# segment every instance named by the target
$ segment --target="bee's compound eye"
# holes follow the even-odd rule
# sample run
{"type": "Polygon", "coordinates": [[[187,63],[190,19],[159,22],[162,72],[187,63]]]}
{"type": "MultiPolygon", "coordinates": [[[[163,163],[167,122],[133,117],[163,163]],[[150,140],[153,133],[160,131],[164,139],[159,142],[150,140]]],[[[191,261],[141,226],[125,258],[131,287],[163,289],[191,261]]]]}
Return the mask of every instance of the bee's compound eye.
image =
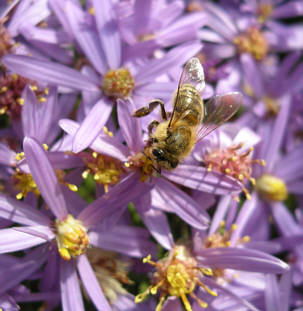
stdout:
{"type": "Polygon", "coordinates": [[[159,160],[165,160],[166,158],[164,153],[162,149],[153,149],[153,150],[152,152],[154,156],[159,160]]]}

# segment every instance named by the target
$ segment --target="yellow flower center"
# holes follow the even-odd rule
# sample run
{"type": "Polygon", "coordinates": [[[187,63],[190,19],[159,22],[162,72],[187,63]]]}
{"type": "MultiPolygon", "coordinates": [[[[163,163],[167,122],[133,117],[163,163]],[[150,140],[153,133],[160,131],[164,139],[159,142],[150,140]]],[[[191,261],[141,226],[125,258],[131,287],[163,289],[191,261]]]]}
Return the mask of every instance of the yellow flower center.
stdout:
{"type": "Polygon", "coordinates": [[[234,38],[234,43],[237,47],[239,53],[250,53],[256,60],[260,61],[264,59],[268,52],[268,43],[262,32],[257,28],[255,27],[251,27],[247,29],[247,31],[239,35],[234,38]]]}
{"type": "MultiPolygon", "coordinates": [[[[223,248],[230,247],[231,245],[231,237],[233,233],[237,228],[237,224],[232,224],[229,230],[226,230],[225,225],[225,220],[221,221],[220,225],[217,231],[213,234],[209,236],[205,239],[203,244],[203,248],[223,248]]],[[[221,278],[221,280],[228,281],[229,283],[232,279],[227,278],[225,274],[225,270],[223,269],[212,269],[213,275],[216,279],[221,278]]],[[[237,240],[236,244],[239,245],[250,242],[250,238],[249,236],[245,236],[237,240]]]]}
{"type": "MultiPolygon", "coordinates": [[[[222,149],[215,150],[204,156],[204,163],[208,171],[216,171],[225,174],[234,178],[238,181],[244,184],[247,179],[254,185],[256,181],[251,177],[252,173],[252,165],[255,164],[265,165],[265,160],[253,160],[251,157],[251,153],[253,150],[253,146],[247,151],[240,153],[240,150],[243,146],[243,144],[233,145],[233,146],[222,149]]],[[[247,189],[243,185],[242,189],[248,200],[251,197],[247,189]]]]}
{"type": "Polygon", "coordinates": [[[12,176],[12,179],[16,189],[20,191],[16,196],[17,199],[20,200],[25,197],[30,192],[32,192],[37,196],[41,195],[34,180],[31,174],[29,174],[22,172],[18,169],[17,168],[15,172],[12,176]]]}
{"type": "Polygon", "coordinates": [[[81,221],[77,220],[73,216],[69,214],[62,222],[56,219],[55,224],[55,228],[57,245],[59,253],[62,258],[67,261],[71,259],[71,257],[75,257],[84,254],[89,245],[89,241],[87,233],[87,229],[82,225],[81,221]]]}
{"type": "Polygon", "coordinates": [[[116,184],[119,182],[120,178],[124,171],[119,161],[111,157],[99,154],[96,151],[91,153],[84,153],[81,155],[82,159],[86,162],[87,169],[82,173],[82,176],[85,180],[89,174],[92,174],[96,183],[104,186],[105,193],[109,191],[108,187],[116,184]]]}
{"type": "Polygon", "coordinates": [[[192,311],[192,309],[189,301],[187,295],[196,300],[201,307],[205,308],[209,305],[197,297],[194,293],[195,288],[198,286],[204,289],[205,292],[214,296],[218,294],[209,288],[199,279],[204,275],[212,275],[212,270],[199,267],[196,260],[185,246],[179,245],[170,251],[167,257],[157,262],[153,262],[150,255],[144,258],[143,262],[153,265],[156,269],[156,271],[153,276],[152,285],[148,287],[146,291],[136,296],[135,300],[136,304],[140,302],[149,294],[155,295],[159,290],[160,294],[160,299],[155,311],[161,311],[163,303],[168,295],[177,297],[181,299],[186,310],[187,311],[192,311]]]}
{"type": "Polygon", "coordinates": [[[125,167],[128,168],[135,169],[139,169],[140,173],[140,181],[143,182],[147,181],[153,174],[155,171],[152,161],[142,152],[140,152],[134,155],[135,156],[130,157],[128,161],[124,163],[125,167]]]}
{"type": "Polygon", "coordinates": [[[125,68],[120,68],[116,70],[109,70],[104,77],[102,85],[102,90],[106,96],[117,98],[127,99],[127,98],[131,96],[133,90],[135,85],[134,80],[129,70],[125,68]]]}
{"type": "Polygon", "coordinates": [[[284,181],[277,177],[268,174],[264,174],[257,180],[256,185],[256,189],[260,196],[264,199],[270,201],[283,201],[287,198],[288,194],[287,188],[285,183],[284,182],[284,181]]]}
{"type": "Polygon", "coordinates": [[[260,3],[257,10],[258,18],[259,23],[263,23],[271,16],[273,9],[272,5],[268,3],[260,3]]]}

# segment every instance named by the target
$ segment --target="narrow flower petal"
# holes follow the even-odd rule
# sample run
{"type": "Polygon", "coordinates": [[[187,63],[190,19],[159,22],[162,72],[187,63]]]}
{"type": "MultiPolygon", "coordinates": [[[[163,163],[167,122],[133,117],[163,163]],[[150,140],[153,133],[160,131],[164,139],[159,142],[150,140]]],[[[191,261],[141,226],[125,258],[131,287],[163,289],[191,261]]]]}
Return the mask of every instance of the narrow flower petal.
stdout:
{"type": "Polygon", "coordinates": [[[77,131],[73,140],[73,152],[77,153],[87,148],[96,138],[100,133],[109,117],[112,109],[112,105],[110,100],[104,98],[98,101],[91,110],[82,123],[77,131]]]}
{"type": "Polygon", "coordinates": [[[123,137],[125,140],[128,147],[135,152],[137,152],[143,149],[143,142],[140,138],[142,135],[142,130],[140,122],[137,118],[132,117],[131,115],[135,109],[130,101],[126,101],[118,100],[117,103],[117,108],[119,124],[122,132],[123,137]]]}
{"type": "Polygon", "coordinates": [[[280,310],[279,305],[280,307],[280,293],[281,295],[279,288],[277,278],[275,275],[271,275],[269,274],[267,275],[266,276],[266,284],[265,297],[266,311],[275,311],[280,310]]]}
{"type": "Polygon", "coordinates": [[[147,211],[141,212],[138,210],[142,219],[142,220],[152,235],[161,245],[162,246],[167,249],[171,249],[173,247],[174,243],[171,231],[168,223],[167,218],[165,213],[152,207],[147,211]]]}
{"type": "Polygon", "coordinates": [[[85,311],[83,303],[81,291],[75,266],[74,265],[74,261],[68,261],[60,260],[60,277],[61,299],[62,303],[63,311],[85,311]]]}
{"type": "Polygon", "coordinates": [[[246,300],[240,297],[236,294],[235,294],[230,290],[228,288],[221,285],[214,281],[210,278],[203,278],[203,283],[209,287],[214,289],[220,293],[221,293],[229,297],[230,297],[241,305],[245,307],[245,310],[256,311],[261,311],[261,310],[257,308],[250,303],[246,300]]]}
{"type": "Polygon", "coordinates": [[[24,202],[19,201],[1,194],[0,195],[0,217],[6,219],[10,220],[17,223],[25,225],[43,225],[48,226],[50,223],[50,219],[38,210],[33,208],[24,202]]]}
{"type": "Polygon", "coordinates": [[[4,144],[0,142],[0,164],[7,166],[13,165],[16,164],[16,153],[7,146],[4,144]]]}
{"type": "MultiPolygon", "coordinates": [[[[89,147],[101,154],[107,155],[117,159],[121,161],[126,161],[129,154],[129,149],[124,145],[118,141],[115,140],[115,138],[100,134],[100,136],[95,139],[89,147]]],[[[71,136],[75,135],[75,134],[79,127],[79,125],[77,122],[67,119],[63,119],[59,121],[60,127],[71,136]]]]}
{"type": "Polygon", "coordinates": [[[84,286],[87,293],[98,310],[106,311],[110,311],[112,310],[103,293],[98,281],[92,268],[85,254],[82,255],[77,258],[77,268],[80,275],[81,280],[84,286]]]}
{"type": "Polygon", "coordinates": [[[5,55],[2,59],[2,61],[6,67],[8,67],[10,70],[23,76],[34,80],[54,86],[61,86],[69,88],[75,90],[79,90],[98,91],[98,87],[93,80],[77,71],[73,69],[57,63],[54,63],[36,59],[32,57],[20,55],[5,55]]]}
{"type": "Polygon", "coordinates": [[[172,184],[164,179],[159,178],[156,184],[155,189],[158,193],[162,199],[162,204],[158,202],[155,202],[155,206],[161,209],[161,205],[168,205],[170,209],[185,221],[193,226],[198,229],[204,230],[208,226],[209,220],[208,216],[203,207],[197,204],[192,198],[172,184]]]}
{"type": "Polygon", "coordinates": [[[147,231],[142,228],[136,228],[128,226],[116,225],[112,230],[100,232],[94,231],[95,230],[89,232],[90,241],[94,246],[99,247],[104,249],[121,253],[133,257],[139,257],[139,258],[147,256],[149,254],[156,254],[156,248],[154,243],[149,240],[149,235],[147,231]]]}
{"type": "Polygon", "coordinates": [[[46,202],[48,206],[59,220],[63,220],[67,215],[67,210],[65,200],[58,181],[53,168],[50,163],[44,150],[37,141],[27,136],[24,140],[24,150],[26,159],[33,177],[41,194],[46,202]]]}
{"type": "Polygon", "coordinates": [[[281,273],[285,272],[290,268],[287,264],[275,257],[262,252],[255,250],[229,247],[223,248],[216,248],[202,249],[198,258],[199,262],[211,268],[222,269],[231,269],[247,271],[253,272],[272,273],[281,273]]]}
{"type": "Polygon", "coordinates": [[[0,232],[1,237],[0,244],[0,254],[18,251],[23,250],[42,244],[46,242],[46,240],[40,237],[35,236],[27,233],[21,232],[17,230],[16,231],[14,227],[13,228],[5,229],[1,229],[0,232]]]}
{"type": "Polygon", "coordinates": [[[120,208],[125,208],[128,203],[133,200],[137,197],[144,194],[145,192],[150,191],[150,187],[147,185],[140,185],[140,191],[138,191],[139,181],[139,177],[137,173],[133,173],[135,174],[131,174],[122,180],[104,195],[96,200],[85,208],[79,215],[78,219],[82,221],[84,225],[88,228],[90,228],[99,223],[105,217],[115,212],[115,209],[120,208]]]}
{"type": "Polygon", "coordinates": [[[155,59],[149,62],[145,65],[138,69],[138,73],[135,75],[136,87],[143,84],[148,83],[153,80],[158,76],[162,75],[164,72],[168,72],[170,69],[177,68],[181,66],[190,58],[197,54],[201,50],[202,46],[200,42],[195,41],[193,42],[185,43],[171,50],[160,59],[155,59]]]}
{"type": "Polygon", "coordinates": [[[267,165],[266,164],[266,169],[269,173],[271,171],[274,165],[279,154],[278,150],[282,147],[281,146],[285,133],[286,126],[288,121],[289,112],[291,103],[290,102],[290,98],[288,98],[288,99],[284,101],[282,106],[279,112],[278,116],[275,121],[274,127],[272,131],[275,135],[271,135],[270,138],[269,145],[268,145],[266,154],[264,158],[265,161],[267,165]]]}
{"type": "Polygon", "coordinates": [[[97,33],[91,30],[89,25],[85,25],[85,21],[86,17],[83,11],[78,5],[78,4],[71,1],[67,1],[65,9],[66,9],[66,15],[75,37],[81,48],[84,52],[88,59],[97,71],[101,74],[105,74],[106,70],[106,62],[104,54],[101,47],[97,33]]]}
{"type": "Polygon", "coordinates": [[[110,69],[118,69],[121,65],[121,41],[117,23],[117,18],[115,15],[115,11],[111,1],[107,0],[101,1],[97,0],[93,0],[93,5],[95,10],[96,22],[99,34],[99,38],[110,69]]]}
{"type": "Polygon", "coordinates": [[[241,184],[232,178],[217,172],[208,172],[204,167],[200,167],[192,165],[180,164],[175,170],[167,172],[163,172],[163,175],[172,181],[190,188],[214,194],[225,195],[227,194],[236,195],[241,191],[241,184]]]}
{"type": "Polygon", "coordinates": [[[55,108],[57,104],[57,92],[55,88],[51,88],[47,97],[47,102],[38,102],[34,93],[28,86],[23,92],[23,98],[25,104],[22,109],[22,121],[24,136],[30,136],[37,139],[39,142],[44,143],[48,134],[50,130],[55,112],[55,108]],[[43,126],[40,125],[43,124],[43,126]]]}
{"type": "Polygon", "coordinates": [[[0,285],[0,293],[4,292],[16,286],[25,279],[31,275],[34,271],[38,270],[41,266],[47,259],[47,253],[40,248],[38,248],[33,251],[29,253],[18,262],[7,267],[1,272],[0,285]]]}

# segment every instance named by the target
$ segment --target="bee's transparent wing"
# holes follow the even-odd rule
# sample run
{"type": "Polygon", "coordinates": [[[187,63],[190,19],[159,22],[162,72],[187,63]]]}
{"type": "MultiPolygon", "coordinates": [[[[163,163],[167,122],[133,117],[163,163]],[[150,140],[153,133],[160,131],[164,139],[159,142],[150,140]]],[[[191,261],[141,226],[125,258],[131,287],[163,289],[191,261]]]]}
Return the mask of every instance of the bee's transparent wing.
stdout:
{"type": "Polygon", "coordinates": [[[202,139],[214,130],[227,121],[237,112],[240,107],[242,103],[243,97],[241,93],[237,92],[233,92],[222,95],[216,95],[214,96],[204,104],[204,117],[203,122],[201,126],[198,130],[196,134],[196,140],[197,142],[202,139]]]}
{"type": "Polygon", "coordinates": [[[180,89],[181,89],[183,85],[189,84],[196,88],[199,92],[203,91],[205,87],[205,82],[204,71],[202,66],[198,58],[192,58],[186,63],[181,75],[178,86],[176,95],[174,100],[173,111],[171,115],[170,121],[168,126],[170,127],[171,126],[174,115],[176,104],[178,101],[180,89]]]}

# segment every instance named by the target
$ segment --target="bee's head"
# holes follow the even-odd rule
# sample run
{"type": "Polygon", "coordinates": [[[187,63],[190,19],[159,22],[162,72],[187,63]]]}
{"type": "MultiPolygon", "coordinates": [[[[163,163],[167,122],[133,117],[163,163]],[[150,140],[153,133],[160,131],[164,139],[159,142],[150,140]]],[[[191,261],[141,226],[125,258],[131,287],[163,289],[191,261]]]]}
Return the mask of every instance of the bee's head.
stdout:
{"type": "Polygon", "coordinates": [[[155,148],[152,150],[152,154],[154,158],[155,162],[156,162],[160,165],[159,166],[169,170],[176,168],[179,162],[177,159],[170,155],[169,155],[163,151],[164,150],[159,148],[155,148]]]}

